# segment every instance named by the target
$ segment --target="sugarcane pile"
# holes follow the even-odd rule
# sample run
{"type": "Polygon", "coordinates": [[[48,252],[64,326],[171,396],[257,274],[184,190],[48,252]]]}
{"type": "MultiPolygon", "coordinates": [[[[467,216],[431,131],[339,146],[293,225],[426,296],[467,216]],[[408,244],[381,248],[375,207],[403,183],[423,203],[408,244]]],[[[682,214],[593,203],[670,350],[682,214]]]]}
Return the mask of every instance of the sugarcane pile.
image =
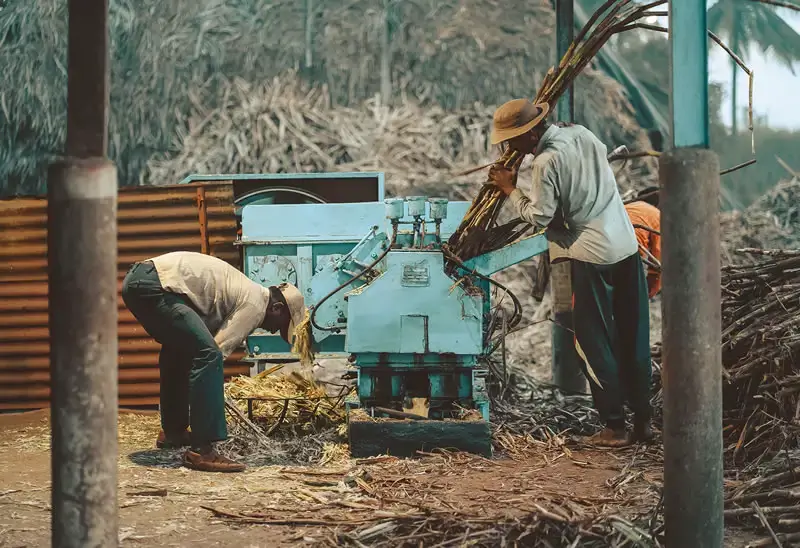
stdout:
{"type": "Polygon", "coordinates": [[[722,346],[725,381],[724,385],[725,437],[728,454],[732,460],[756,461],[794,443],[800,430],[796,422],[800,408],[800,368],[797,363],[797,354],[800,348],[800,251],[773,251],[743,250],[750,253],[763,255],[765,259],[753,266],[728,266],[723,269],[722,346]]]}
{"type": "MultiPolygon", "coordinates": [[[[798,357],[800,345],[800,251],[743,249],[738,252],[762,257],[755,265],[730,265],[722,268],[722,325],[723,401],[723,430],[726,460],[733,466],[754,465],[782,450],[795,446],[800,429],[800,364],[798,357]]],[[[660,410],[660,346],[653,348],[653,358],[657,365],[655,372],[655,405],[660,410]]]]}
{"type": "MultiPolygon", "coordinates": [[[[613,35],[634,27],[639,19],[650,15],[653,8],[665,4],[667,0],[660,0],[644,5],[635,4],[630,0],[608,0],[592,16],[576,37],[558,64],[547,72],[533,101],[535,104],[547,103],[551,111],[562,94],[591,61],[600,49],[613,35]]],[[[520,220],[515,220],[507,226],[496,227],[498,215],[506,199],[505,193],[487,183],[476,197],[457,230],[448,241],[449,251],[462,261],[501,247],[525,233],[530,226],[520,220]]],[[[513,150],[506,150],[497,163],[507,166],[515,161],[513,150]]]]}
{"type": "Polygon", "coordinates": [[[734,250],[742,248],[797,248],[800,242],[800,179],[790,178],[780,182],[772,189],[751,205],[742,211],[725,212],[721,217],[723,261],[729,264],[734,263],[751,262],[758,257],[748,254],[736,254],[734,250]]]}
{"type": "Polygon", "coordinates": [[[795,546],[800,539],[800,505],[797,504],[800,499],[800,454],[795,450],[782,453],[763,465],[746,481],[730,480],[726,482],[724,515],[727,523],[736,523],[763,528],[766,536],[751,543],[747,546],[795,546]]]}

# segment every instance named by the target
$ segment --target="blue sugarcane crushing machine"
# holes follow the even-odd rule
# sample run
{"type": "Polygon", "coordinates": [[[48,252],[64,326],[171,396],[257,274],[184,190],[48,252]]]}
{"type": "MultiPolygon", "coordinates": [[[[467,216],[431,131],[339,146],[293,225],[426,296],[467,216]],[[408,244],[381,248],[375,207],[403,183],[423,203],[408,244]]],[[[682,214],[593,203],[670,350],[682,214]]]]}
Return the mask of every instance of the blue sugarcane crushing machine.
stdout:
{"type": "MultiPolygon", "coordinates": [[[[486,387],[489,320],[492,306],[489,275],[540,254],[548,248],[542,235],[528,237],[470,260],[459,267],[448,266],[442,245],[457,227],[469,207],[469,202],[450,202],[441,198],[407,197],[374,202],[276,205],[245,205],[242,209],[243,270],[248,277],[266,286],[287,281],[296,285],[305,296],[306,305],[312,308],[313,339],[317,357],[346,357],[357,377],[357,393],[347,400],[350,446],[353,457],[379,454],[412,455],[419,450],[447,447],[491,455],[489,400],[486,387]],[[423,399],[425,411],[413,413],[428,420],[394,420],[423,399]]],[[[247,340],[248,359],[256,372],[272,361],[295,361],[289,346],[280,337],[258,329],[247,340]]]]}

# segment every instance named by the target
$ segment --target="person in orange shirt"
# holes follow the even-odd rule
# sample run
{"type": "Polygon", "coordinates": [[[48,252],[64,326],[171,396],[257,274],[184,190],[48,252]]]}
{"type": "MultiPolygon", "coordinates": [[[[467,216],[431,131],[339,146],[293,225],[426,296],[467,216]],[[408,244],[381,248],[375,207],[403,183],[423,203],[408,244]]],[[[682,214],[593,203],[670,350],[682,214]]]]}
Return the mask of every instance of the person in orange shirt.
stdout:
{"type": "Polygon", "coordinates": [[[661,290],[661,276],[660,263],[661,259],[660,212],[658,208],[658,187],[650,187],[637,194],[636,200],[624,206],[634,228],[643,262],[647,265],[647,281],[649,297],[653,298],[661,290]]]}

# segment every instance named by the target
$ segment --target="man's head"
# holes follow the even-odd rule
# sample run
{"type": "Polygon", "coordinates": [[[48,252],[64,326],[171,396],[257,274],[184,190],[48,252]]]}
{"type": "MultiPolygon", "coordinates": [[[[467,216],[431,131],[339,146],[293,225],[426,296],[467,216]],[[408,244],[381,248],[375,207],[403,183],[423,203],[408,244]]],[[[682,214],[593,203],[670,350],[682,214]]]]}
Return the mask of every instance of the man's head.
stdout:
{"type": "Polygon", "coordinates": [[[657,208],[659,207],[659,187],[655,186],[651,186],[639,192],[636,197],[637,200],[645,202],[657,208]]]}
{"type": "Polygon", "coordinates": [[[270,299],[262,326],[266,330],[272,333],[280,331],[281,337],[291,345],[295,327],[304,319],[305,311],[304,299],[302,294],[294,285],[283,283],[277,286],[270,286],[270,299]]]}
{"type": "Polygon", "coordinates": [[[523,155],[533,153],[548,126],[544,121],[549,111],[548,103],[533,104],[525,99],[515,99],[502,105],[495,111],[491,136],[491,143],[495,145],[504,143],[512,149],[518,151],[523,155]]]}

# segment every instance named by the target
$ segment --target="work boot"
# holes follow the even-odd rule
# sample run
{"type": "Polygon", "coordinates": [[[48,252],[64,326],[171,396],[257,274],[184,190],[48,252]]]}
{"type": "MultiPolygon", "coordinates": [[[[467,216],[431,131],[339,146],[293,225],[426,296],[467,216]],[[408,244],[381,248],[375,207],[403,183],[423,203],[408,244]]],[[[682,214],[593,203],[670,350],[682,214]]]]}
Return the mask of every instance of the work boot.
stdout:
{"type": "Polygon", "coordinates": [[[168,438],[162,429],[159,433],[156,443],[156,447],[160,449],[177,449],[190,446],[190,434],[188,430],[184,430],[177,438],[172,437],[168,438]]]}
{"type": "Polygon", "coordinates": [[[242,472],[246,468],[244,464],[237,463],[217,453],[211,446],[203,448],[192,448],[187,450],[183,458],[183,464],[188,468],[200,471],[211,472],[242,472]]]}
{"type": "Polygon", "coordinates": [[[623,447],[631,444],[623,422],[623,426],[609,424],[602,430],[593,435],[582,438],[583,443],[590,445],[605,447],[623,447]]]}

